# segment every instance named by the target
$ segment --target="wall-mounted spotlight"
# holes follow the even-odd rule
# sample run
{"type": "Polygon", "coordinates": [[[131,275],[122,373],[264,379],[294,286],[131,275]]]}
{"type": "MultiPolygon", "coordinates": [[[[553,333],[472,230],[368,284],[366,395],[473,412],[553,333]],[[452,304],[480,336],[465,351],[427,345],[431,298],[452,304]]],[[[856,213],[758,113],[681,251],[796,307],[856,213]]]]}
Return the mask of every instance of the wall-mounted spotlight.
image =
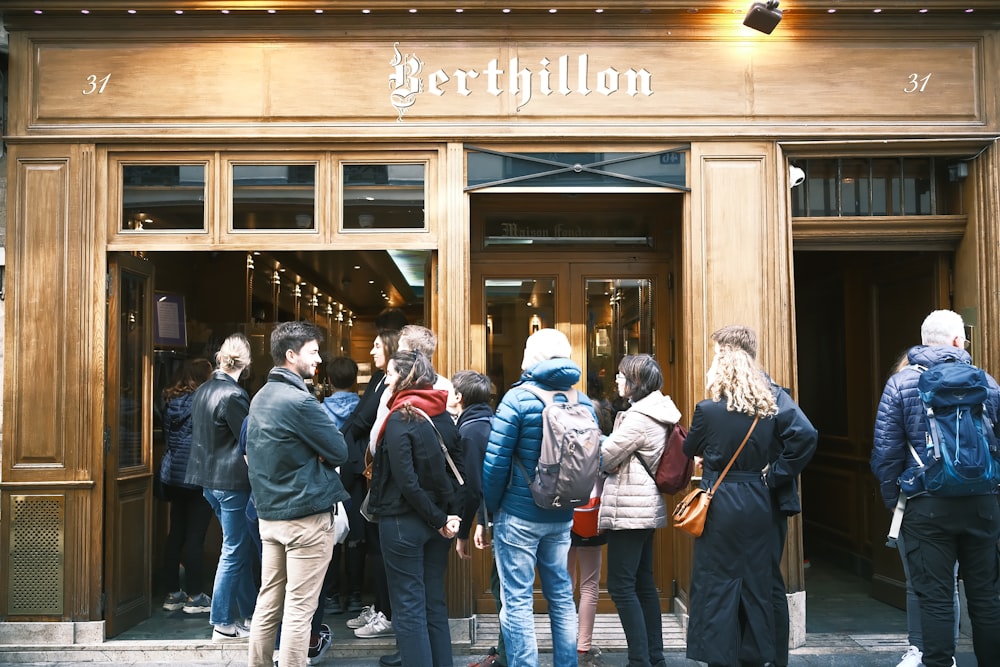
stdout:
{"type": "Polygon", "coordinates": [[[774,29],[780,22],[782,18],[782,10],[778,9],[779,4],[778,0],[768,0],[765,2],[754,2],[745,17],[744,25],[760,32],[767,34],[771,34],[774,29]]]}

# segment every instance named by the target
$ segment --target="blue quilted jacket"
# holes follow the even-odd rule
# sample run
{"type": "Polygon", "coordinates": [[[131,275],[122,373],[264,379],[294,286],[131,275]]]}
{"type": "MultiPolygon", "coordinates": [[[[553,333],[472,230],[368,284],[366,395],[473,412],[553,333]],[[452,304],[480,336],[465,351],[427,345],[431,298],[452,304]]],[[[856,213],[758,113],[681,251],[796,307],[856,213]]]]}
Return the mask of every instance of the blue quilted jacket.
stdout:
{"type": "Polygon", "coordinates": [[[169,485],[195,489],[199,487],[184,482],[190,456],[193,429],[191,415],[194,392],[189,392],[171,399],[166,403],[163,419],[163,430],[165,442],[165,450],[159,473],[162,482],[169,485]]]}
{"type": "MultiPolygon", "coordinates": [[[[915,464],[907,446],[908,441],[918,448],[925,442],[927,424],[923,406],[917,387],[920,371],[908,367],[891,376],[885,386],[877,411],[870,465],[880,485],[881,494],[886,507],[895,507],[900,491],[898,479],[903,471],[915,464]]],[[[971,362],[971,356],[964,350],[949,346],[926,346],[920,345],[910,349],[907,354],[910,365],[916,364],[929,368],[942,362],[971,362]]],[[[998,425],[998,410],[1000,406],[1000,390],[995,379],[987,374],[991,389],[986,405],[986,414],[994,424],[998,425]]]]}
{"type": "MultiPolygon", "coordinates": [[[[495,414],[485,457],[483,472],[483,490],[487,511],[494,512],[500,510],[528,521],[539,522],[570,522],[573,516],[573,509],[560,510],[542,509],[535,504],[526,479],[516,461],[520,461],[533,479],[541,447],[543,402],[521,386],[528,382],[547,390],[569,390],[580,378],[582,370],[573,362],[563,357],[540,362],[529,368],[504,396],[495,414]]],[[[578,392],[578,401],[593,408],[592,403],[583,392],[578,392]]]]}

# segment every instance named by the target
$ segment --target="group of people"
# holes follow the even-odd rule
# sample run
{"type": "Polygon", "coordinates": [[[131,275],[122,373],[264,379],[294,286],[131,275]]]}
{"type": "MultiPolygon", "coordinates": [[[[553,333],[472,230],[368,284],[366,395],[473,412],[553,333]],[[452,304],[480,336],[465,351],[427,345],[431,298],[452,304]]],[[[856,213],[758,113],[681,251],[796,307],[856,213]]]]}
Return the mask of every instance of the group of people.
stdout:
{"type": "MultiPolygon", "coordinates": [[[[624,356],[615,379],[618,393],[628,403],[602,437],[596,493],[600,498],[597,540],[572,535],[574,508],[542,508],[529,488],[541,452],[544,403],[529,386],[552,392],[563,401],[582,377],[566,336],[554,329],[538,330],[526,340],[521,377],[503,395],[494,413],[490,379],[474,370],[459,371],[449,380],[437,374],[431,362],[437,339],[429,329],[383,318],[371,352],[376,370],[364,394],[338,415],[326,411],[305,386],[320,364],[321,331],[303,321],[278,325],[270,338],[274,369],[252,402],[237,381],[249,362],[249,344],[240,334],[228,338],[217,355],[218,367],[205,382],[190,376],[171,389],[164,427],[192,434],[183,486],[191,497],[197,487],[222,526],[223,544],[212,597],[171,592],[165,605],[209,606],[214,639],[248,638],[251,667],[309,665],[330,643],[329,627],[320,622],[333,551],[334,508],[342,501],[350,510],[349,546],[365,548],[347,578],[358,586],[360,566],[371,568],[376,600],[348,624],[360,637],[395,634],[399,652],[380,658],[381,665],[452,666],[444,577],[453,540],[459,558],[470,558],[469,544],[493,551],[492,583],[502,631],[496,648],[478,665],[538,665],[533,607],[536,571],[548,606],[555,667],[582,664],[600,651],[591,641],[602,548],[606,544],[608,591],[622,621],[630,667],[665,665],[653,550],[655,530],[668,524],[668,505],[651,475],[682,412],[662,390],[664,375],[654,357],[642,354],[624,356]],[[256,510],[261,543],[260,588],[250,572],[248,504],[256,510]],[[177,400],[189,405],[190,425],[172,415],[177,400]],[[579,609],[573,599],[577,565],[581,589],[579,609]],[[245,457],[238,443],[245,419],[245,457]]],[[[788,609],[781,567],[788,517],[800,512],[797,478],[815,451],[818,433],[785,389],[773,382],[757,361],[757,335],[745,326],[728,326],[713,333],[714,356],[706,377],[706,399],[696,405],[682,451],[702,464],[702,486],[709,489],[729,467],[714,496],[704,533],[695,540],[686,656],[716,666],[788,665],[788,609]]],[[[909,581],[919,601],[920,650],[928,667],[952,665],[956,561],[966,580],[977,656],[982,664],[1000,664],[1000,610],[996,548],[1000,526],[995,493],[955,499],[924,496],[907,506],[901,535],[909,581]]],[[[872,462],[887,504],[895,507],[907,440],[922,439],[923,418],[915,398],[916,372],[907,366],[889,380],[880,405],[872,462]]],[[[912,363],[942,356],[967,361],[961,317],[939,310],[924,323],[924,345],[909,351],[912,363]]],[[[208,514],[202,508],[183,529],[203,536],[208,514]]],[[[988,405],[994,425],[1000,422],[1000,391],[994,381],[988,405]]],[[[200,590],[198,569],[184,575],[190,590],[200,590]]],[[[182,469],[185,461],[173,459],[164,469],[182,469]]],[[[594,409],[585,394],[576,399],[594,409]]]]}

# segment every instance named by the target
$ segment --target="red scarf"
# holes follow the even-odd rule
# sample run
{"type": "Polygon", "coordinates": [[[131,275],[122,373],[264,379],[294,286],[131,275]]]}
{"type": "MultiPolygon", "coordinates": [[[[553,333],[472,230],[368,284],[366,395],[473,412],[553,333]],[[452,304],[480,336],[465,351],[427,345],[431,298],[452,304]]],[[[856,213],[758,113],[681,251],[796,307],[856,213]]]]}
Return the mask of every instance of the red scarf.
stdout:
{"type": "Polygon", "coordinates": [[[403,390],[392,395],[389,402],[389,412],[382,424],[376,440],[376,449],[382,440],[386,426],[392,413],[407,406],[411,406],[421,410],[431,417],[441,414],[446,410],[448,394],[447,390],[439,390],[428,387],[424,388],[403,390]]]}

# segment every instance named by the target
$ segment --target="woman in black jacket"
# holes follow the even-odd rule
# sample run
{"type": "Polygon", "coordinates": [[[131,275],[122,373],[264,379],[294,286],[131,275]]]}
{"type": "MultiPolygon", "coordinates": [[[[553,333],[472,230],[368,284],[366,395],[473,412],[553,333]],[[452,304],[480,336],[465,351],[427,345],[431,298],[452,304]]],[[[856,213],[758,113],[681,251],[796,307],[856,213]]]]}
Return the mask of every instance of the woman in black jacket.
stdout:
{"type": "Polygon", "coordinates": [[[752,433],[712,499],[703,534],[695,540],[687,638],[687,657],[717,667],[761,667],[775,658],[774,619],[771,602],[772,501],[764,476],[775,431],[776,400],[768,378],[748,353],[736,346],[716,344],[715,358],[707,376],[708,399],[698,402],[683,449],[688,457],[702,456],[704,469],[701,488],[712,488],[752,426],[752,433]]]}
{"type": "Polygon", "coordinates": [[[388,579],[394,627],[403,667],[451,667],[453,663],[444,580],[451,540],[458,530],[464,501],[461,485],[463,460],[456,427],[446,410],[447,392],[432,389],[436,374],[429,360],[420,352],[395,353],[389,361],[386,372],[387,391],[391,391],[390,412],[378,437],[373,464],[369,509],[378,516],[379,535],[388,579]]]}

